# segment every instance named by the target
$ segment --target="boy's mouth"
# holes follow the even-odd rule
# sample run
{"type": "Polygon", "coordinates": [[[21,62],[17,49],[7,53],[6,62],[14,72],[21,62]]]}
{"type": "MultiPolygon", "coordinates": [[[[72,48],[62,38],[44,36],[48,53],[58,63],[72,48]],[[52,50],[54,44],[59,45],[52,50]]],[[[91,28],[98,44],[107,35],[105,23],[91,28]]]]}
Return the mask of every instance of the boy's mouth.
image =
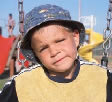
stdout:
{"type": "Polygon", "coordinates": [[[59,59],[54,62],[53,64],[56,64],[62,61],[65,57],[63,57],[59,59]]]}

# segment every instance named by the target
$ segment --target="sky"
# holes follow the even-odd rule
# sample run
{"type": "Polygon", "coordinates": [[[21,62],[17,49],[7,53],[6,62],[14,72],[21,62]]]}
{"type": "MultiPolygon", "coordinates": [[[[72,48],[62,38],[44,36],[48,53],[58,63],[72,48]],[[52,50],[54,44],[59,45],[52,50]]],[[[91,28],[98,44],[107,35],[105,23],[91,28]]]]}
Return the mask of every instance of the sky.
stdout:
{"type": "MultiPolygon", "coordinates": [[[[93,27],[94,31],[99,33],[103,34],[103,32],[107,25],[107,21],[106,16],[107,18],[107,13],[109,5],[109,0],[80,0],[81,3],[80,4],[81,5],[80,8],[80,16],[82,17],[86,16],[90,16],[93,15],[96,19],[96,25],[93,27]]],[[[41,5],[48,4],[52,4],[60,6],[69,11],[73,20],[79,20],[79,4],[79,0],[23,0],[23,4],[24,14],[25,12],[25,14],[31,10],[35,7],[41,5]]],[[[15,18],[16,26],[13,32],[16,35],[20,34],[19,33],[19,22],[18,24],[19,20],[18,4],[18,0],[1,0],[0,3],[1,3],[0,8],[0,26],[2,27],[3,31],[2,35],[5,37],[8,37],[7,24],[8,18],[8,14],[10,13],[14,14],[13,15],[14,20],[15,18]]],[[[19,0],[21,1],[22,1],[22,0],[19,0]]]]}

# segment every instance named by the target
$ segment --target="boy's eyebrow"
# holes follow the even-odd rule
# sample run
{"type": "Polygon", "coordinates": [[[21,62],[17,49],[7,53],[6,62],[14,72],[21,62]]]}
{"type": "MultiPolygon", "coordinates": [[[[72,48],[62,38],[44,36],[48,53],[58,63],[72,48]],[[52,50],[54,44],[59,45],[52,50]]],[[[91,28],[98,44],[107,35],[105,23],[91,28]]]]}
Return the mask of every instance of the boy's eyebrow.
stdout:
{"type": "MultiPolygon", "coordinates": [[[[40,42],[39,49],[46,47],[50,46],[46,43],[45,44],[41,43],[40,42]]],[[[65,37],[61,36],[57,38],[52,42],[57,42],[58,40],[65,39],[63,38],[65,37]]]]}
{"type": "Polygon", "coordinates": [[[39,47],[39,49],[46,47],[48,47],[48,44],[41,44],[39,47]]]}

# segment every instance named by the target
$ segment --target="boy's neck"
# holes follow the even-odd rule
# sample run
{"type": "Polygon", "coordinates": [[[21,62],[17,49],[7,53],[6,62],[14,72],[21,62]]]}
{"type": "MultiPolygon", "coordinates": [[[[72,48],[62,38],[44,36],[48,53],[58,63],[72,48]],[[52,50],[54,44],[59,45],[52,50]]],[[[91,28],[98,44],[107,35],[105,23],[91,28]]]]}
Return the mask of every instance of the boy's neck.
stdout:
{"type": "Polygon", "coordinates": [[[58,72],[48,71],[48,72],[50,76],[54,76],[63,77],[65,79],[71,79],[73,76],[76,69],[76,65],[77,67],[76,63],[73,67],[72,65],[72,69],[71,67],[70,70],[65,71],[67,72],[58,72]]]}

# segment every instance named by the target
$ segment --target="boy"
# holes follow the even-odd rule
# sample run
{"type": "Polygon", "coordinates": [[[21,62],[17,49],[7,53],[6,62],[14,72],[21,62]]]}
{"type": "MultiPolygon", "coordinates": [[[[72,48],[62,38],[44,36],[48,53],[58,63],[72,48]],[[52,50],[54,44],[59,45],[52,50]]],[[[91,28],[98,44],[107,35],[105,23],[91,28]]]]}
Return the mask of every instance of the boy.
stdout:
{"type": "MultiPolygon", "coordinates": [[[[111,97],[108,95],[112,95],[107,91],[107,99],[106,96],[106,80],[107,82],[106,70],[98,66],[94,65],[91,66],[87,63],[82,62],[84,61],[79,61],[77,50],[78,49],[80,44],[83,43],[84,35],[84,29],[85,31],[83,24],[79,22],[71,20],[71,18],[68,11],[65,10],[58,6],[47,4],[48,5],[43,5],[35,8],[31,11],[25,16],[25,25],[24,27],[25,35],[23,39],[20,47],[23,54],[26,58],[27,60],[31,61],[36,64],[30,68],[26,70],[24,70],[17,76],[19,77],[14,77],[9,84],[6,85],[1,93],[0,97],[0,101],[3,102],[107,102],[111,102],[111,97]]],[[[109,90],[110,92],[110,86],[109,88],[108,86],[109,90]]]]}
{"type": "Polygon", "coordinates": [[[12,14],[9,14],[8,23],[8,29],[9,37],[15,36],[13,34],[13,32],[15,26],[15,22],[13,18],[12,14]]]}

